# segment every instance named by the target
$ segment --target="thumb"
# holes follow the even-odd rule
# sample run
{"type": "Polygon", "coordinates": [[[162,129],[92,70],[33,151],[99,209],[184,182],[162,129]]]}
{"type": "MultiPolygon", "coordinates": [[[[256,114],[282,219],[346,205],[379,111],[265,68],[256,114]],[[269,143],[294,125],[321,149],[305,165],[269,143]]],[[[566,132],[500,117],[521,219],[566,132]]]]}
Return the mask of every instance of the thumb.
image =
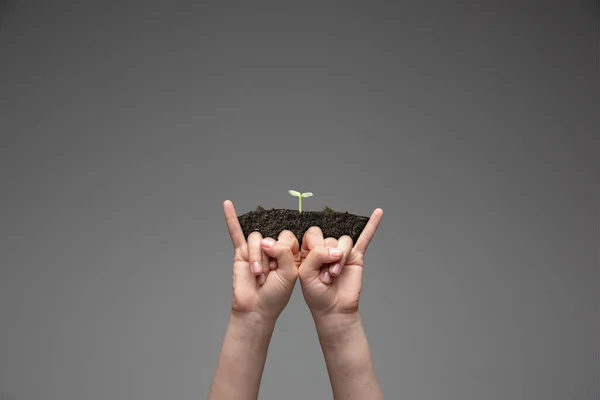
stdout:
{"type": "Polygon", "coordinates": [[[276,259],[278,265],[278,269],[280,272],[282,277],[294,282],[298,275],[298,273],[293,252],[294,243],[279,240],[277,241],[271,238],[264,238],[261,243],[261,247],[265,254],[272,258],[276,259]]]}
{"type": "Polygon", "coordinates": [[[337,248],[322,246],[317,246],[311,250],[299,268],[300,279],[314,278],[318,277],[320,272],[321,267],[325,264],[332,263],[340,260],[343,255],[343,251],[337,248]]]}

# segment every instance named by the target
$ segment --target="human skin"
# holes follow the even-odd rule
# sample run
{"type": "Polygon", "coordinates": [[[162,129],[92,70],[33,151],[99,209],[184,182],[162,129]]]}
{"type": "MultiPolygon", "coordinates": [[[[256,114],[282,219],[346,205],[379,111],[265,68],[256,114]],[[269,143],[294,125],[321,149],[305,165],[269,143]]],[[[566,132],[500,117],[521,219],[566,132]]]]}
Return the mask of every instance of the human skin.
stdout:
{"type": "Polygon", "coordinates": [[[257,399],[269,345],[277,319],[289,301],[297,278],[302,274],[308,289],[304,296],[315,320],[330,377],[335,398],[341,398],[342,393],[348,398],[382,398],[370,396],[379,390],[372,368],[372,364],[358,311],[342,315],[338,311],[353,308],[347,306],[348,300],[356,297],[340,295],[330,297],[333,292],[316,285],[312,277],[316,276],[323,287],[336,290],[355,289],[354,278],[346,284],[346,276],[353,276],[352,272],[358,267],[362,268],[362,257],[382,216],[375,213],[374,223],[369,222],[357,242],[358,250],[353,253],[346,238],[322,240],[322,235],[312,227],[305,235],[305,242],[301,250],[294,234],[287,230],[282,231],[276,240],[272,238],[263,238],[259,232],[253,232],[245,239],[232,202],[227,199],[223,204],[225,219],[234,249],[233,274],[233,296],[230,316],[219,359],[209,394],[208,400],[235,399],[257,399]],[[325,272],[321,272],[324,266],[345,261],[349,263],[334,277],[327,280],[325,272]],[[330,309],[322,305],[329,299],[335,299],[336,306],[330,309]],[[358,360],[368,356],[368,360],[358,360]],[[322,274],[325,281],[319,280],[322,274]]]}
{"type": "Polygon", "coordinates": [[[368,343],[359,311],[359,305],[365,253],[383,216],[383,210],[379,209],[374,210],[366,226],[354,246],[352,239],[345,235],[338,239],[324,238],[320,227],[312,227],[305,233],[302,241],[301,262],[299,269],[299,277],[304,298],[312,314],[325,360],[334,396],[334,399],[384,399],[376,376],[368,343]],[[342,249],[343,255],[339,261],[329,264],[321,262],[322,255],[332,248],[342,249]]]}

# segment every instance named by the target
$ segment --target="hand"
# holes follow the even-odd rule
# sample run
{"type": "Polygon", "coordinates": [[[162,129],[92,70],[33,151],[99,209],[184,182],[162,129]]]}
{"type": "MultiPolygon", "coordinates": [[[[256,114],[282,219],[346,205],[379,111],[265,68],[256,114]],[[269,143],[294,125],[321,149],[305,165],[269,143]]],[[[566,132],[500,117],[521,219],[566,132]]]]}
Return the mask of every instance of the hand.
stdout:
{"type": "Polygon", "coordinates": [[[246,240],[240,225],[232,201],[226,200],[223,205],[225,218],[234,249],[232,312],[240,314],[257,316],[268,322],[274,322],[288,303],[298,276],[298,266],[300,262],[300,257],[298,240],[291,231],[285,230],[280,233],[277,240],[270,238],[263,239],[259,232],[252,232],[246,240]]]}
{"type": "Polygon", "coordinates": [[[363,262],[366,251],[378,227],[383,215],[383,210],[379,208],[374,210],[367,224],[358,239],[355,246],[350,236],[345,235],[337,239],[330,237],[324,240],[322,231],[319,227],[313,226],[306,231],[302,241],[301,258],[302,262],[299,268],[299,276],[305,300],[314,318],[338,314],[348,314],[357,312],[362,284],[363,262]]]}

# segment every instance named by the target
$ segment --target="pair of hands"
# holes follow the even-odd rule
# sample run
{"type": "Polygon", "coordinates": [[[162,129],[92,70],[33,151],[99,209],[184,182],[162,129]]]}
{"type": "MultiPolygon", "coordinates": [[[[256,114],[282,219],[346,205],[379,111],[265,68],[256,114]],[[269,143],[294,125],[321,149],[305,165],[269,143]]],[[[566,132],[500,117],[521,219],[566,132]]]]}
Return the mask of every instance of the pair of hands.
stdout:
{"type": "Polygon", "coordinates": [[[315,226],[308,229],[303,236],[301,249],[295,235],[289,230],[282,231],[277,238],[263,238],[260,232],[252,232],[246,240],[240,225],[233,203],[227,199],[223,205],[225,218],[234,249],[232,311],[239,314],[255,316],[267,322],[274,322],[288,303],[297,279],[299,278],[305,300],[314,318],[321,318],[338,314],[348,314],[357,312],[362,284],[362,275],[365,252],[379,225],[384,211],[379,208],[374,210],[367,224],[355,244],[349,236],[345,235],[338,239],[330,237],[324,238],[321,229],[315,226]]]}

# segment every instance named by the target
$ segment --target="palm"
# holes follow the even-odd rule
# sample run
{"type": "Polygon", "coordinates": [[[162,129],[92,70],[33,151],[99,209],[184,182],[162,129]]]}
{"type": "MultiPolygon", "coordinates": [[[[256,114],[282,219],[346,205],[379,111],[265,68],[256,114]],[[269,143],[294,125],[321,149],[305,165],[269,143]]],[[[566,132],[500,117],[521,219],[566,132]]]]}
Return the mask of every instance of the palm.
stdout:
{"type": "Polygon", "coordinates": [[[250,269],[250,262],[248,258],[247,246],[243,246],[240,252],[235,252],[233,270],[234,270],[233,289],[234,294],[233,301],[234,309],[238,311],[253,311],[260,310],[266,313],[265,309],[277,313],[281,312],[289,300],[293,286],[280,276],[280,270],[271,271],[268,275],[265,282],[262,286],[256,285],[246,285],[242,283],[236,271],[246,271],[250,269]]]}
{"type": "MultiPolygon", "coordinates": [[[[277,317],[286,306],[291,296],[297,275],[297,268],[289,263],[290,268],[278,268],[274,270],[264,270],[261,275],[265,275],[264,282],[260,282],[257,276],[252,273],[250,264],[251,258],[256,260],[256,251],[261,248],[248,242],[242,232],[233,204],[225,201],[224,205],[225,217],[234,248],[233,273],[233,290],[232,309],[241,312],[255,312],[267,317],[277,317]],[[254,257],[250,256],[254,251],[254,257]]],[[[290,235],[296,240],[291,232],[281,232],[279,242],[286,245],[290,245],[290,235]]],[[[272,259],[264,253],[262,259],[263,265],[268,265],[272,259]]],[[[296,246],[291,249],[293,256],[299,260],[297,241],[296,246]]]]}
{"type": "Polygon", "coordinates": [[[313,312],[322,313],[345,313],[352,312],[357,310],[362,286],[363,256],[354,250],[349,254],[341,274],[333,280],[331,284],[325,284],[319,279],[304,277],[301,269],[300,277],[303,293],[308,306],[313,312]]]}
{"type": "Polygon", "coordinates": [[[339,247],[337,239],[331,238],[323,239],[322,232],[318,229],[306,232],[302,247],[301,258],[302,264],[311,250],[318,246],[335,247],[347,249],[347,255],[343,263],[343,268],[340,274],[334,278],[330,283],[324,282],[321,278],[324,272],[329,270],[330,264],[324,264],[319,271],[313,271],[300,265],[299,276],[302,286],[302,290],[307,304],[313,313],[348,313],[357,311],[362,287],[362,278],[364,263],[364,254],[378,226],[382,216],[382,210],[379,209],[375,211],[354,246],[349,237],[339,239],[339,247]]]}

